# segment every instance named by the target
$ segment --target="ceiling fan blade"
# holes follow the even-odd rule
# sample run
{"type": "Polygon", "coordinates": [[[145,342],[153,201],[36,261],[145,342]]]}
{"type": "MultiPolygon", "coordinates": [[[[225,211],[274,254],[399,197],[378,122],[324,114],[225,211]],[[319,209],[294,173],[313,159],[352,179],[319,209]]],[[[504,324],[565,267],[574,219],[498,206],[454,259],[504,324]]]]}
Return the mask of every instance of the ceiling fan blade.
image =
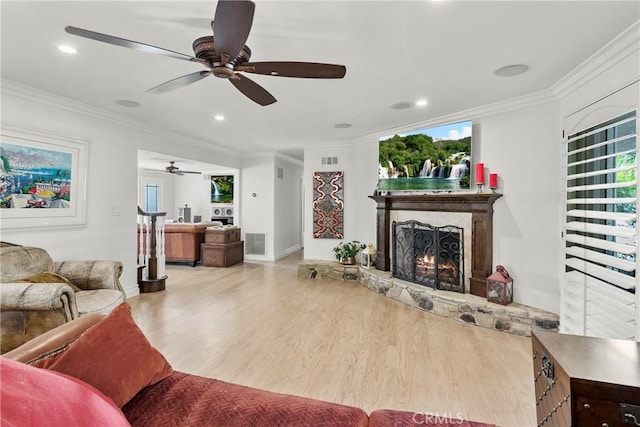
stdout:
{"type": "Polygon", "coordinates": [[[202,174],[201,172],[195,171],[188,171],[180,170],[180,173],[183,174],[202,174]]]}
{"type": "Polygon", "coordinates": [[[186,86],[196,82],[202,79],[211,75],[211,71],[199,71],[170,80],[152,88],[146,91],[148,93],[156,93],[156,94],[169,92],[186,86]]]}
{"type": "Polygon", "coordinates": [[[98,41],[118,46],[129,48],[148,53],[158,54],[188,61],[202,63],[207,66],[206,62],[192,56],[154,46],[118,37],[71,26],[65,27],[65,31],[70,34],[98,41]]]}
{"type": "Polygon", "coordinates": [[[230,60],[236,58],[244,46],[248,37],[252,24],[255,8],[254,2],[250,0],[219,0],[217,6],[212,24],[212,29],[214,28],[214,37],[216,50],[221,56],[221,61],[224,65],[230,60]]]}
{"type": "Polygon", "coordinates": [[[268,91],[250,79],[240,74],[236,74],[228,80],[241,92],[250,99],[262,106],[269,105],[277,101],[268,91]]]}
{"type": "Polygon", "coordinates": [[[346,67],[342,65],[306,62],[250,62],[237,67],[236,68],[237,71],[245,71],[251,73],[278,76],[286,77],[309,78],[343,78],[346,73],[346,67]]]}

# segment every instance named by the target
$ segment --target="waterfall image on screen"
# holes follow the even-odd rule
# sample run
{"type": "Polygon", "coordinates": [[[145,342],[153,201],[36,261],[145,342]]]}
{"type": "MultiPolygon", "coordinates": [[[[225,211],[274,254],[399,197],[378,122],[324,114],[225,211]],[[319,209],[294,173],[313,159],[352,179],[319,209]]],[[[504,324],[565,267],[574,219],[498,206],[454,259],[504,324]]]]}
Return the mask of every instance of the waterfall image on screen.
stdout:
{"type": "Polygon", "coordinates": [[[470,168],[472,133],[472,121],[467,121],[417,130],[389,137],[381,138],[379,144],[378,191],[453,191],[468,190],[470,182],[470,168]]]}
{"type": "Polygon", "coordinates": [[[222,176],[211,176],[211,203],[233,203],[233,199],[234,175],[226,175],[222,176]]]}

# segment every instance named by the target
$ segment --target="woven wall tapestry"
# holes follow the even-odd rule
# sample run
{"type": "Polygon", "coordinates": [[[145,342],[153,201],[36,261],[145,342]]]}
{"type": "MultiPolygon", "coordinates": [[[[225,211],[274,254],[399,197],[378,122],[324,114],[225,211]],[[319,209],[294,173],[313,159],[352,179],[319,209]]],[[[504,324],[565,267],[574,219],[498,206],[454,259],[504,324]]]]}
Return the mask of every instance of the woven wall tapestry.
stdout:
{"type": "Polygon", "coordinates": [[[343,239],[344,235],[344,185],[343,180],[344,172],[314,172],[313,177],[313,238],[339,239],[343,239]]]}

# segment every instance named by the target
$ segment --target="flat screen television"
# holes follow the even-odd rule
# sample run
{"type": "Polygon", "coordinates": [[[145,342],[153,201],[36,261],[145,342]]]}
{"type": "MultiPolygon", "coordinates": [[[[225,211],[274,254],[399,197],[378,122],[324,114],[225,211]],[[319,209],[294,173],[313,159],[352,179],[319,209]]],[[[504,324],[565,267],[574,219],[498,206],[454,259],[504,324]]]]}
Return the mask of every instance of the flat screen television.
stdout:
{"type": "Polygon", "coordinates": [[[221,176],[211,176],[211,203],[223,203],[228,204],[233,203],[234,175],[223,175],[221,176]]]}
{"type": "Polygon", "coordinates": [[[472,121],[464,121],[409,132],[380,139],[379,144],[378,192],[386,192],[467,191],[470,187],[470,169],[472,141],[472,121]]]}

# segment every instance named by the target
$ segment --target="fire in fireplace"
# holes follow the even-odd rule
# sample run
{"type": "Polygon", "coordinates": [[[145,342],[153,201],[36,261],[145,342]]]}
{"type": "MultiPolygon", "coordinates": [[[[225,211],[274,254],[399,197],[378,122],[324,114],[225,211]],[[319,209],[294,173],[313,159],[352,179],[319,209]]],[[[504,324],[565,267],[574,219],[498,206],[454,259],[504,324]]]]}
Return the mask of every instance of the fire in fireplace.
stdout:
{"type": "Polygon", "coordinates": [[[437,227],[415,221],[408,221],[404,222],[392,222],[392,256],[393,264],[392,275],[397,278],[433,288],[459,292],[464,293],[464,255],[463,228],[448,225],[448,226],[437,227]]]}

